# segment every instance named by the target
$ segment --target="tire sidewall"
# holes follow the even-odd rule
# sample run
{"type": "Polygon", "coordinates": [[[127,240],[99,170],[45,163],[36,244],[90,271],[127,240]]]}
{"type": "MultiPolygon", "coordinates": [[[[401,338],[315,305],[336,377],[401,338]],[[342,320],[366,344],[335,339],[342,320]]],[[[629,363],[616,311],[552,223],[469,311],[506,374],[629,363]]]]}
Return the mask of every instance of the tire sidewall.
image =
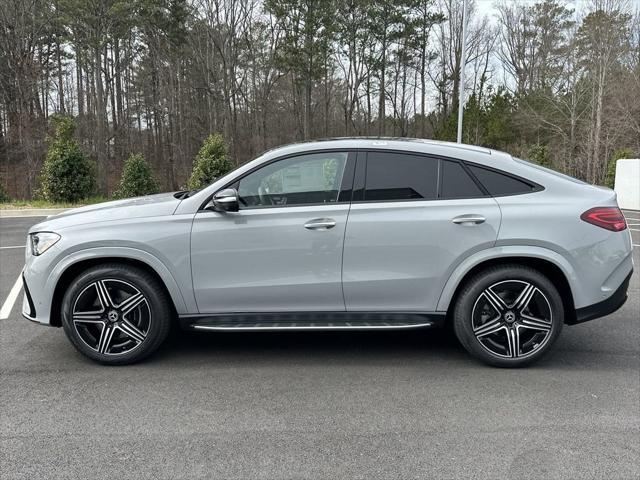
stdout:
{"type": "Polygon", "coordinates": [[[169,311],[166,297],[155,279],[145,272],[139,269],[125,265],[106,265],[92,268],[81,274],[73,281],[63,297],[61,311],[62,325],[66,335],[75,347],[82,353],[93,360],[106,364],[127,364],[139,361],[155,350],[166,337],[170,321],[169,311]],[[137,288],[146,297],[151,314],[151,324],[144,341],[131,351],[120,355],[108,355],[99,353],[88,346],[76,331],[72,319],[73,306],[77,298],[83,290],[93,282],[106,279],[123,280],[137,288]]]}
{"type": "Polygon", "coordinates": [[[537,361],[544,356],[556,341],[562,329],[564,321],[564,306],[559,293],[551,281],[545,276],[532,268],[515,265],[492,268],[475,276],[466,283],[459,295],[455,306],[453,319],[455,333],[461,343],[469,353],[487,364],[500,367],[516,367],[528,365],[537,361]],[[552,322],[550,334],[545,344],[533,354],[523,358],[507,358],[494,355],[481,345],[473,332],[472,321],[472,314],[475,303],[481,294],[488,287],[505,280],[519,280],[529,282],[538,288],[548,299],[552,312],[552,322]]]}

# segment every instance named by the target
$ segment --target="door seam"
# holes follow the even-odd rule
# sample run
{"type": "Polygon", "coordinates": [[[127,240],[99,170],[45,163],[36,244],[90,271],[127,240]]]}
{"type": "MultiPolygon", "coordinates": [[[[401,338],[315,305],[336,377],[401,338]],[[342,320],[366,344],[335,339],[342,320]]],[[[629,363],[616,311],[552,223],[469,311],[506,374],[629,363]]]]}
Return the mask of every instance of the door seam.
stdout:
{"type": "MultiPolygon", "coordinates": [[[[355,185],[356,174],[358,165],[361,155],[361,150],[356,150],[356,156],[351,187],[351,197],[349,202],[349,206],[346,217],[345,222],[345,226],[343,234],[342,251],[341,262],[340,283],[343,300],[343,304],[345,312],[347,311],[345,291],[344,290],[344,263],[345,249],[347,230],[349,225],[349,221],[350,213],[353,203],[353,189],[355,185]]],[[[365,165],[366,168],[366,162],[365,165]]]]}

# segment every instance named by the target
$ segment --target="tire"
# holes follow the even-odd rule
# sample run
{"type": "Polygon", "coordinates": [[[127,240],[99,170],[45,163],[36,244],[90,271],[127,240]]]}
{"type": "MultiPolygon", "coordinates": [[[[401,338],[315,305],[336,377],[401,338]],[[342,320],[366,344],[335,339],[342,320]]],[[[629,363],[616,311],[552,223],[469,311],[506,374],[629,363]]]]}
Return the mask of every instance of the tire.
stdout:
{"type": "Polygon", "coordinates": [[[522,367],[537,361],[547,353],[560,334],[564,321],[564,307],[561,297],[552,282],[540,272],[530,267],[515,264],[488,268],[475,275],[464,284],[454,306],[453,322],[454,330],[459,341],[469,353],[484,363],[499,367],[522,367]]]}
{"type": "Polygon", "coordinates": [[[83,272],[74,280],[64,296],[61,309],[62,325],[66,335],[78,351],[93,360],[103,364],[122,365],[138,362],[152,353],[161,345],[168,335],[173,315],[173,311],[163,287],[154,276],[143,270],[126,264],[111,263],[93,267],[83,272]]]}

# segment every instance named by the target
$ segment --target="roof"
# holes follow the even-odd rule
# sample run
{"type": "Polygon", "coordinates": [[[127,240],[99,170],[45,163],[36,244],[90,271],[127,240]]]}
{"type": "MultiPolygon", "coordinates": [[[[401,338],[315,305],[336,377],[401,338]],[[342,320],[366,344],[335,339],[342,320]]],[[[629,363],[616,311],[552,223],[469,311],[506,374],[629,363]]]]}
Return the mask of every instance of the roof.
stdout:
{"type": "Polygon", "coordinates": [[[380,148],[397,146],[402,149],[427,151],[419,146],[426,146],[438,147],[438,149],[454,149],[483,154],[488,155],[492,155],[492,150],[484,147],[450,142],[427,139],[400,137],[352,136],[354,137],[340,137],[317,139],[307,141],[290,143],[269,150],[264,153],[270,153],[283,150],[299,150],[305,148],[317,149],[326,148],[380,148]],[[406,148],[410,146],[419,148],[406,148]]]}

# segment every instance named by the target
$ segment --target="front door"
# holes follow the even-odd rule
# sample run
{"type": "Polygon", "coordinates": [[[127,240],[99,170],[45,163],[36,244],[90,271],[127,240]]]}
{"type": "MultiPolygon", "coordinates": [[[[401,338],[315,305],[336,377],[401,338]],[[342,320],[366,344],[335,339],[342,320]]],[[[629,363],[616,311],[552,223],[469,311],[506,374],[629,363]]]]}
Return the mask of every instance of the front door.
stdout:
{"type": "Polygon", "coordinates": [[[207,210],[197,213],[194,220],[191,239],[191,255],[194,290],[200,313],[251,312],[345,311],[341,279],[343,240],[349,208],[350,187],[353,179],[354,153],[330,151],[303,154],[276,160],[247,174],[232,185],[238,190],[241,207],[239,212],[221,213],[207,210]]]}

